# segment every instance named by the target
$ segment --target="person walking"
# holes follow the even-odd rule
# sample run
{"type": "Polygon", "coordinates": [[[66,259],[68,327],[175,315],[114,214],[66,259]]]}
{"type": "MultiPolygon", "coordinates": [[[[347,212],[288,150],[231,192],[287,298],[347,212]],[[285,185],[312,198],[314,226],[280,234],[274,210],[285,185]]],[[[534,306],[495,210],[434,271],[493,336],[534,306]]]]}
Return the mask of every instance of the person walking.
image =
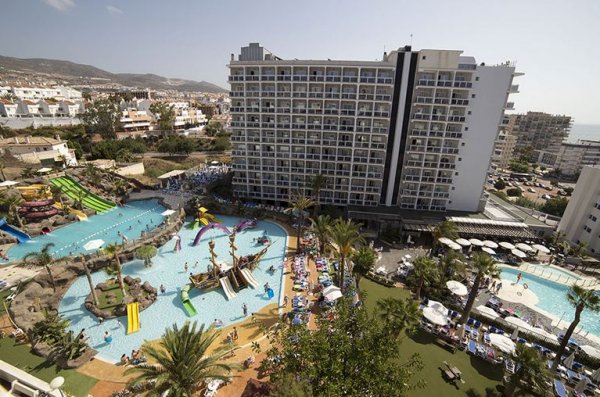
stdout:
{"type": "Polygon", "coordinates": [[[234,325],[233,330],[233,341],[238,340],[238,336],[239,337],[237,328],[234,325]]]}
{"type": "Polygon", "coordinates": [[[245,318],[248,314],[248,309],[246,303],[243,303],[242,307],[243,313],[243,315],[245,318]]]}
{"type": "Polygon", "coordinates": [[[521,280],[523,276],[521,272],[519,272],[517,276],[517,283],[516,281],[517,285],[521,280]]]}
{"type": "Polygon", "coordinates": [[[166,292],[166,288],[163,283],[162,285],[161,283],[160,288],[160,290],[163,295],[166,292]]]}

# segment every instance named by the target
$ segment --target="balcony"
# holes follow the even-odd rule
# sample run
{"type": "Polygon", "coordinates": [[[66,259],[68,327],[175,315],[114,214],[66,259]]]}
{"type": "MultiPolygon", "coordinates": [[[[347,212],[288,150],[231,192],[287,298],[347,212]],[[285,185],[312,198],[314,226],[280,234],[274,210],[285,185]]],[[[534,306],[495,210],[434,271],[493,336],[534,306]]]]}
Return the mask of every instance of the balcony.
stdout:
{"type": "Polygon", "coordinates": [[[452,87],[453,80],[448,80],[438,79],[436,83],[437,86],[440,87],[452,87]]]}
{"type": "Polygon", "coordinates": [[[309,77],[309,81],[318,82],[323,82],[325,79],[324,75],[310,75],[309,77]]]}
{"type": "Polygon", "coordinates": [[[456,88],[472,88],[472,84],[471,82],[463,81],[455,81],[453,86],[456,88]]]}
{"type": "Polygon", "coordinates": [[[433,103],[433,98],[431,97],[421,96],[417,96],[416,99],[415,103],[424,103],[426,104],[433,103]]]}
{"type": "Polygon", "coordinates": [[[391,101],[391,95],[385,94],[378,94],[375,96],[375,100],[380,101],[391,101]]]}
{"type": "Polygon", "coordinates": [[[459,153],[459,149],[454,147],[443,147],[441,151],[441,153],[450,154],[457,154],[459,153]]]}
{"type": "Polygon", "coordinates": [[[243,97],[244,95],[244,91],[231,91],[230,93],[230,97],[243,97]]]}
{"type": "Polygon", "coordinates": [[[431,114],[425,113],[414,113],[412,118],[416,120],[430,120],[431,116],[431,114]]]}
{"type": "Polygon", "coordinates": [[[448,116],[447,120],[450,122],[464,122],[466,121],[466,117],[465,116],[455,115],[451,115],[453,116],[448,116]]]}
{"type": "Polygon", "coordinates": [[[469,100],[467,99],[452,99],[451,102],[452,105],[463,106],[468,106],[469,104],[469,100]]]}
{"type": "Polygon", "coordinates": [[[376,97],[372,94],[359,94],[358,99],[361,100],[372,100],[376,97]]]}
{"type": "Polygon", "coordinates": [[[278,75],[277,78],[278,81],[290,81],[292,80],[292,76],[290,75],[278,75]]]}
{"type": "Polygon", "coordinates": [[[434,86],[436,85],[436,81],[433,79],[426,78],[422,78],[417,81],[417,85],[420,86],[434,86]]]}
{"type": "Polygon", "coordinates": [[[452,178],[442,177],[438,178],[436,180],[437,183],[448,184],[452,184],[452,178]]]}
{"type": "Polygon", "coordinates": [[[378,77],[377,79],[377,83],[380,84],[392,84],[393,82],[393,78],[387,77],[378,77]]]}
{"type": "Polygon", "coordinates": [[[356,76],[343,76],[342,78],[342,82],[354,83],[358,82],[358,77],[356,76]]]}
{"type": "Polygon", "coordinates": [[[316,92],[312,91],[314,92],[309,92],[308,97],[311,98],[323,98],[324,93],[322,92],[316,92]]]}
{"type": "Polygon", "coordinates": [[[308,81],[308,75],[293,75],[292,80],[295,81],[308,81]]]}
{"type": "Polygon", "coordinates": [[[261,74],[261,79],[264,81],[275,81],[276,77],[274,74],[263,74],[262,76],[261,74]]]}
{"type": "Polygon", "coordinates": [[[330,99],[339,99],[340,97],[340,93],[338,92],[328,92],[325,94],[325,98],[330,99]]]}
{"type": "Polygon", "coordinates": [[[229,81],[244,81],[244,76],[242,75],[230,75],[229,77],[229,81]]]}
{"type": "Polygon", "coordinates": [[[335,75],[328,75],[325,77],[325,81],[328,82],[341,82],[341,76],[335,75]]]}
{"type": "Polygon", "coordinates": [[[341,95],[341,99],[356,99],[356,93],[342,93],[341,95]]]}

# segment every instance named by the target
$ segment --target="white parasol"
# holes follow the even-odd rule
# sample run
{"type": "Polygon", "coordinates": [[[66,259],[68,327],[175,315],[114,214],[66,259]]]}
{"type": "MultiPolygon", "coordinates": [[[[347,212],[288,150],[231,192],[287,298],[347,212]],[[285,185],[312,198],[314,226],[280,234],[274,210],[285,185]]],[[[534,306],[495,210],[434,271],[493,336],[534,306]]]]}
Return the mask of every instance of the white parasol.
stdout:
{"type": "Polygon", "coordinates": [[[469,241],[472,245],[477,246],[482,246],[484,245],[483,241],[479,240],[480,239],[471,238],[473,239],[469,239],[469,241]]]}
{"type": "Polygon", "coordinates": [[[326,299],[330,301],[334,301],[342,297],[342,294],[340,288],[333,285],[328,287],[323,290],[323,295],[326,299]]]}
{"type": "Polygon", "coordinates": [[[519,318],[518,317],[510,316],[511,317],[506,317],[505,320],[506,322],[513,325],[525,330],[529,330],[532,328],[530,324],[519,318]]]}
{"type": "Polygon", "coordinates": [[[458,281],[452,280],[446,282],[446,285],[450,292],[458,296],[464,296],[468,294],[468,290],[466,286],[458,281]]]}
{"type": "Polygon", "coordinates": [[[480,305],[474,308],[482,315],[491,319],[495,319],[499,317],[499,315],[496,311],[489,307],[482,305],[480,305]]]}
{"type": "Polygon", "coordinates": [[[522,251],[518,249],[513,249],[511,252],[513,255],[519,258],[526,258],[527,256],[527,254],[522,251]]]}
{"type": "Polygon", "coordinates": [[[531,334],[535,334],[544,338],[547,339],[557,342],[558,340],[557,336],[549,332],[542,328],[537,327],[533,327],[528,330],[531,334]]]}
{"type": "Polygon", "coordinates": [[[515,245],[516,248],[520,250],[525,252],[534,251],[534,249],[530,246],[524,243],[519,243],[515,245]]]}
{"type": "Polygon", "coordinates": [[[163,216],[167,216],[172,214],[176,212],[175,211],[170,209],[168,209],[164,211],[160,214],[163,216]]]}
{"type": "Polygon", "coordinates": [[[507,336],[499,334],[493,333],[489,334],[490,344],[492,345],[504,353],[513,354],[515,350],[515,343],[507,336]]]}
{"type": "Polygon", "coordinates": [[[454,241],[462,246],[466,247],[471,246],[471,242],[468,240],[463,238],[459,238],[454,241]]]}
{"type": "Polygon", "coordinates": [[[492,241],[488,240],[484,240],[483,243],[484,246],[487,247],[494,249],[498,248],[498,244],[492,241]]]}
{"type": "Polygon", "coordinates": [[[590,377],[591,380],[595,382],[600,382],[600,368],[599,368],[595,370],[590,377]]]}
{"type": "Polygon", "coordinates": [[[545,254],[551,253],[550,252],[550,250],[546,247],[543,245],[539,244],[535,244],[531,246],[533,249],[545,254]]]}
{"type": "Polygon", "coordinates": [[[563,360],[563,365],[569,369],[572,369],[575,359],[575,352],[572,352],[568,357],[563,360]]]}
{"type": "Polygon", "coordinates": [[[105,242],[104,240],[98,239],[94,239],[96,240],[91,240],[84,244],[83,247],[86,250],[95,250],[101,247],[105,242]]]}
{"type": "Polygon", "coordinates": [[[482,251],[483,251],[491,255],[495,255],[496,253],[493,249],[486,246],[487,247],[482,247],[482,251]]]}
{"type": "Polygon", "coordinates": [[[501,242],[500,241],[499,246],[505,249],[510,250],[514,249],[515,247],[514,245],[508,242],[501,242]]]}
{"type": "Polygon", "coordinates": [[[579,348],[582,350],[588,355],[594,358],[599,359],[600,359],[600,350],[590,345],[584,345],[579,348]]]}
{"type": "Polygon", "coordinates": [[[423,316],[429,321],[434,324],[439,325],[445,325],[448,323],[448,319],[447,315],[444,314],[432,307],[425,307],[423,310],[423,316]]]}

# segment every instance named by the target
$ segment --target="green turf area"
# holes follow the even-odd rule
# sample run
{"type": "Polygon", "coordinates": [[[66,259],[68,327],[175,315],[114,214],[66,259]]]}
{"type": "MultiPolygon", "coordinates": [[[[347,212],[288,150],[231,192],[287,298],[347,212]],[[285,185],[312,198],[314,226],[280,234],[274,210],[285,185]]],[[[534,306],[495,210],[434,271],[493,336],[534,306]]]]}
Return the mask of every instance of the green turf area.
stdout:
{"type": "MultiPolygon", "coordinates": [[[[9,289],[6,290],[1,292],[0,293],[0,301],[4,302],[4,300],[14,291],[12,291],[9,289]]],[[[4,304],[0,304],[0,316],[3,316],[6,312],[4,304]]]]}
{"type": "Polygon", "coordinates": [[[79,373],[74,370],[61,370],[41,357],[31,354],[29,345],[15,342],[13,338],[4,337],[0,341],[0,359],[43,380],[48,382],[57,376],[61,376],[65,378],[65,383],[62,389],[66,392],[77,397],[86,397],[89,390],[93,387],[97,380],[79,373]]]}
{"type": "MultiPolygon", "coordinates": [[[[503,372],[503,367],[499,365],[493,365],[459,350],[453,354],[434,343],[435,337],[424,332],[418,332],[415,336],[403,338],[400,349],[405,358],[415,353],[419,353],[425,366],[418,376],[426,381],[426,387],[409,393],[410,396],[442,396],[446,397],[457,396],[486,396],[486,388],[496,388],[502,380],[503,372]],[[458,388],[443,380],[441,370],[444,366],[444,361],[461,370],[465,384],[459,384],[458,388]]],[[[388,297],[405,298],[410,296],[408,290],[397,288],[388,288],[362,278],[360,286],[366,293],[365,305],[369,310],[373,310],[378,299],[388,297]]]]}

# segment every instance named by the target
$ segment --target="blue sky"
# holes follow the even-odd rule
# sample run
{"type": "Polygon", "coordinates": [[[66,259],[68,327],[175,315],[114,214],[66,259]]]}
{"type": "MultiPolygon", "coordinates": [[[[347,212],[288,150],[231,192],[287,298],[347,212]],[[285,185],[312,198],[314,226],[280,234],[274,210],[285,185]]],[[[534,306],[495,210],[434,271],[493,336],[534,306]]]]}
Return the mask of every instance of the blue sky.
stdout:
{"type": "Polygon", "coordinates": [[[11,0],[3,2],[0,22],[6,34],[0,46],[0,54],[19,57],[42,57],[68,60],[93,65],[112,72],[154,73],[167,76],[209,81],[227,88],[227,63],[231,53],[238,53],[241,46],[251,42],[259,42],[282,58],[374,60],[381,57],[384,48],[391,50],[412,42],[414,48],[460,49],[482,62],[493,64],[508,60],[515,61],[519,71],[527,73],[516,80],[522,93],[512,96],[518,111],[535,110],[572,115],[578,123],[600,123],[600,44],[600,0],[562,1],[552,0],[452,1],[356,0],[305,0],[301,1],[269,0],[210,1],[175,0],[171,1],[145,0],[11,0]]]}

